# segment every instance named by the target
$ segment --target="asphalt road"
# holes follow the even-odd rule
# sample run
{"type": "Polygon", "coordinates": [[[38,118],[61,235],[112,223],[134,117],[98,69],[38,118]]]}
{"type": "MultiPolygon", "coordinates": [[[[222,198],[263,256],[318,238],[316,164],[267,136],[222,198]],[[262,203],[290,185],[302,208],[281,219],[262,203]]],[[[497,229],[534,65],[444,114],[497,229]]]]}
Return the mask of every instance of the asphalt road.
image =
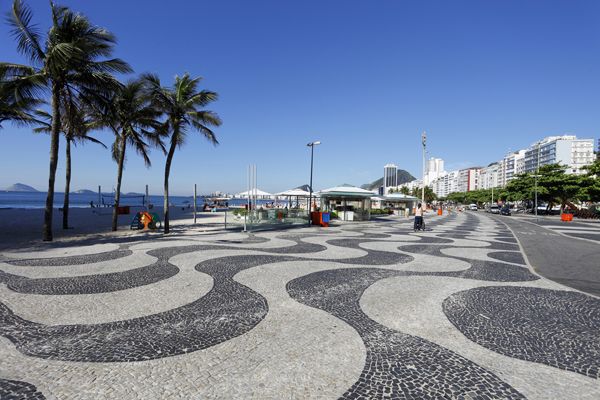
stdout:
{"type": "Polygon", "coordinates": [[[590,294],[600,297],[600,246],[590,241],[578,239],[574,237],[565,237],[556,232],[520,218],[492,216],[510,227],[519,240],[534,270],[544,277],[590,294]]]}

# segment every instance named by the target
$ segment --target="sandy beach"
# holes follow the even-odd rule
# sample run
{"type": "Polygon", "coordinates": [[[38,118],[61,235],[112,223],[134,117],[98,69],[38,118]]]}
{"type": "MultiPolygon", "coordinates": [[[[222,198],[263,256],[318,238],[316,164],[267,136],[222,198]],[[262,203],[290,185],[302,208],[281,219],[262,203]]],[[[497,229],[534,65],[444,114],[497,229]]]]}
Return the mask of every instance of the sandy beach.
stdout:
{"type": "MultiPolygon", "coordinates": [[[[53,223],[54,243],[62,243],[66,242],[96,239],[100,242],[111,238],[123,236],[143,236],[149,234],[161,234],[161,230],[149,231],[130,230],[129,226],[136,212],[144,209],[141,207],[132,207],[130,215],[120,215],[118,220],[119,226],[117,233],[111,231],[112,208],[72,208],[69,212],[69,221],[70,229],[62,230],[62,212],[57,209],[54,210],[53,223]]],[[[51,246],[51,243],[42,242],[41,237],[44,209],[21,209],[15,208],[13,209],[0,209],[0,218],[3,227],[0,231],[0,250],[17,250],[22,247],[41,246],[51,246]]],[[[193,211],[187,208],[171,207],[171,226],[173,234],[186,230],[196,231],[219,230],[224,228],[224,213],[198,212],[196,226],[193,222],[193,211]]],[[[163,207],[154,207],[152,211],[157,213],[163,218],[163,207]]],[[[229,222],[233,222],[233,218],[229,218],[229,222]]],[[[232,217],[229,212],[228,217],[232,217]]]]}

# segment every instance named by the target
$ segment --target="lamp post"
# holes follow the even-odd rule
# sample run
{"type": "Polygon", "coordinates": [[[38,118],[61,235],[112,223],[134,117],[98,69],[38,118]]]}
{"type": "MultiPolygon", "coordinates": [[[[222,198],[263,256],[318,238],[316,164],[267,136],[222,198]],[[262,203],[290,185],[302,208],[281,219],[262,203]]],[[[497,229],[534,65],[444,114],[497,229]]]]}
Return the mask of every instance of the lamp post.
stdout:
{"type": "Polygon", "coordinates": [[[425,204],[425,179],[426,161],[425,157],[426,151],[426,134],[425,130],[422,134],[422,144],[423,150],[422,152],[423,166],[422,197],[422,208],[425,204]]]}
{"type": "Polygon", "coordinates": [[[535,181],[535,214],[536,222],[538,222],[538,194],[537,187],[539,175],[540,157],[540,144],[538,141],[537,146],[537,161],[536,174],[534,175],[535,181]]]}
{"type": "Polygon", "coordinates": [[[534,187],[535,197],[534,203],[535,211],[534,210],[535,214],[536,222],[538,221],[538,189],[537,191],[538,178],[541,176],[538,174],[533,174],[532,176],[534,177],[535,181],[534,187]]]}
{"type": "Polygon", "coordinates": [[[307,144],[307,146],[311,148],[311,164],[310,173],[309,194],[308,215],[308,220],[309,226],[311,223],[312,200],[313,184],[313,168],[314,150],[314,146],[319,145],[322,143],[319,141],[314,141],[307,144]]]}

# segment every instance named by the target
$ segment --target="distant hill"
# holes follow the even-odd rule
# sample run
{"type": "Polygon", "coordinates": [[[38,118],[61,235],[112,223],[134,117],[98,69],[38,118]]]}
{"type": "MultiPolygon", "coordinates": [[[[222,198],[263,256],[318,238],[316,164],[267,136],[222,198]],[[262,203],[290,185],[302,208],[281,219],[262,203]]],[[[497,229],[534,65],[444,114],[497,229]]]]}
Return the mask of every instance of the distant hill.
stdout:
{"type": "Polygon", "coordinates": [[[402,185],[402,184],[410,182],[416,179],[415,177],[411,175],[408,171],[398,169],[398,185],[402,185]]]}
{"type": "Polygon", "coordinates": [[[16,183],[6,188],[5,191],[18,192],[37,192],[39,191],[30,186],[20,183],[16,183]]]}
{"type": "Polygon", "coordinates": [[[362,189],[369,190],[376,190],[383,185],[383,177],[382,177],[370,183],[364,184],[360,186],[362,189]]]}
{"type": "MultiPolygon", "coordinates": [[[[398,185],[402,185],[416,179],[410,173],[399,168],[397,174],[398,178],[398,185]]],[[[370,183],[364,184],[360,187],[363,189],[370,190],[376,190],[383,185],[383,177],[370,183]]]]}
{"type": "Polygon", "coordinates": [[[76,191],[73,193],[82,194],[95,194],[97,193],[91,190],[85,189],[81,189],[76,191]]]}
{"type": "Polygon", "coordinates": [[[304,185],[302,185],[294,189],[298,189],[309,192],[310,190],[310,185],[306,184],[304,185]]]}

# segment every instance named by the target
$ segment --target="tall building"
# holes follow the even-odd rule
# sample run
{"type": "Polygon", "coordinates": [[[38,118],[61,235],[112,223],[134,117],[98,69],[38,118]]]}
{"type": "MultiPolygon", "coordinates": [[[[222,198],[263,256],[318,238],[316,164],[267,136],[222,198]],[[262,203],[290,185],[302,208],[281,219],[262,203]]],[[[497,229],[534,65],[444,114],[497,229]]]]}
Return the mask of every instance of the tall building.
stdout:
{"type": "Polygon", "coordinates": [[[480,173],[481,167],[473,167],[472,168],[468,168],[458,171],[458,192],[465,192],[472,191],[477,189],[479,185],[480,173]]]}
{"type": "Polygon", "coordinates": [[[520,151],[512,152],[508,153],[499,163],[499,167],[498,184],[501,187],[505,187],[517,174],[523,173],[524,163],[523,164],[526,150],[518,150],[520,151]]]}
{"type": "Polygon", "coordinates": [[[444,163],[443,159],[437,158],[431,158],[427,160],[424,180],[426,185],[430,185],[434,181],[446,173],[444,169],[444,163]]]}
{"type": "Polygon", "coordinates": [[[499,177],[501,169],[499,162],[494,162],[480,170],[480,174],[479,185],[478,189],[489,189],[499,187],[499,177]]]}
{"type": "Polygon", "coordinates": [[[566,135],[562,136],[553,136],[547,137],[529,147],[525,152],[524,169],[524,173],[534,173],[540,166],[558,163],[567,167],[566,172],[572,174],[581,174],[586,172],[581,168],[592,163],[594,159],[594,152],[593,154],[594,143],[594,139],[578,139],[573,135],[566,135]]]}
{"type": "Polygon", "coordinates": [[[436,179],[429,185],[437,197],[444,197],[448,196],[448,194],[459,191],[459,181],[460,171],[455,171],[447,172],[442,175],[436,179]]]}
{"type": "Polygon", "coordinates": [[[391,163],[384,166],[383,194],[388,194],[390,188],[395,188],[398,186],[397,179],[397,173],[398,167],[391,163]]]}

